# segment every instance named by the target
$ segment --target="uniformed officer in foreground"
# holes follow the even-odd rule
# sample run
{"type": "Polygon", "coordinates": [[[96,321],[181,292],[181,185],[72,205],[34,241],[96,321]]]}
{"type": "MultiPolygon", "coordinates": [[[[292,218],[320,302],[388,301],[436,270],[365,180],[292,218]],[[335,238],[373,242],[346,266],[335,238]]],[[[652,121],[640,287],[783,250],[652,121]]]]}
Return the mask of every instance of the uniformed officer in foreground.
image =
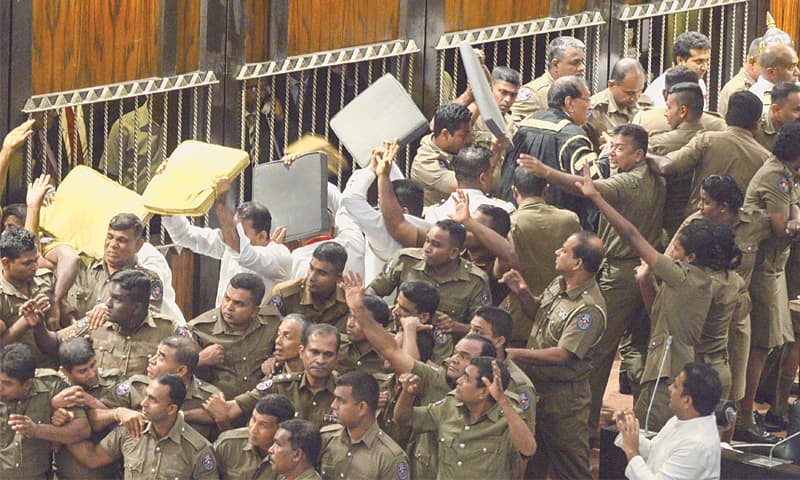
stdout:
{"type": "Polygon", "coordinates": [[[295,411],[289,399],[281,395],[270,394],[258,401],[249,422],[248,426],[226,431],[221,434],[213,445],[221,480],[276,480],[278,475],[272,468],[270,457],[267,453],[273,443],[279,424],[294,417],[295,411]]]}
{"type": "MultiPolygon", "coordinates": [[[[349,315],[347,321],[346,336],[343,340],[339,351],[336,371],[340,375],[356,370],[370,374],[384,372],[384,359],[370,344],[364,335],[358,323],[353,316],[349,315]]],[[[369,300],[365,299],[365,303],[375,320],[384,327],[388,326],[391,319],[391,313],[384,301],[376,297],[369,297],[369,300]]]]}
{"type": "Polygon", "coordinates": [[[321,480],[320,476],[315,469],[318,460],[322,442],[319,429],[313,422],[301,419],[291,419],[281,423],[278,430],[275,434],[273,443],[269,450],[271,464],[274,472],[278,473],[281,480],[321,480]]]}
{"type": "Polygon", "coordinates": [[[605,143],[603,135],[610,135],[614,128],[620,125],[630,123],[639,109],[639,104],[645,81],[645,72],[637,59],[631,58],[622,58],[613,65],[608,83],[608,87],[592,96],[592,113],[585,126],[586,131],[596,150],[600,151],[605,143]]]}
{"type": "Polygon", "coordinates": [[[542,293],[527,348],[510,348],[506,350],[507,357],[519,364],[532,380],[540,397],[536,411],[539,452],[528,465],[527,472],[544,479],[551,464],[557,478],[591,478],[591,468],[589,460],[589,415],[591,399],[589,380],[592,352],[603,334],[606,322],[606,310],[604,301],[595,277],[603,258],[603,243],[596,235],[585,231],[571,235],[556,253],[556,268],[559,275],[542,293]]]}
{"type": "Polygon", "coordinates": [[[312,324],[301,314],[289,314],[282,319],[278,329],[273,355],[265,360],[261,366],[261,371],[265,377],[271,377],[278,374],[291,373],[298,373],[304,371],[303,361],[300,354],[302,343],[303,333],[307,327],[312,324]]]}
{"type": "Polygon", "coordinates": [[[347,308],[344,298],[344,294],[339,286],[347,259],[347,251],[340,244],[332,242],[321,243],[314,251],[306,276],[282,282],[275,286],[270,295],[268,302],[278,308],[282,315],[287,315],[293,313],[300,313],[313,323],[324,323],[334,325],[343,334],[347,315],[347,308]]]}
{"type": "Polygon", "coordinates": [[[410,280],[426,280],[438,288],[441,300],[439,310],[450,317],[446,331],[451,332],[459,338],[467,333],[469,320],[480,305],[491,305],[491,295],[486,274],[472,263],[459,256],[466,240],[466,231],[463,225],[447,218],[438,222],[428,231],[424,246],[420,248],[408,248],[399,250],[381,274],[375,278],[368,288],[368,292],[380,296],[387,296],[404,282],[410,280]]]}
{"type": "Polygon", "coordinates": [[[338,424],[321,428],[323,444],[320,459],[320,472],[323,479],[330,480],[343,478],[352,479],[394,479],[405,480],[409,478],[409,468],[408,459],[405,453],[392,438],[379,428],[375,416],[378,407],[379,387],[378,383],[370,374],[359,371],[352,371],[336,379],[335,397],[332,407],[338,424]]]}
{"type": "Polygon", "coordinates": [[[757,37],[751,41],[747,54],[747,58],[737,74],[734,76],[724,85],[719,94],[717,111],[724,117],[727,112],[729,98],[734,92],[748,90],[757,80],[760,74],[759,56],[761,52],[762,37],[757,37]]]}
{"type": "Polygon", "coordinates": [[[202,349],[199,356],[198,376],[215,385],[230,399],[254,387],[261,377],[261,363],[272,354],[280,320],[280,313],[274,305],[268,304],[260,307],[265,293],[263,281],[256,275],[249,273],[240,273],[233,276],[223,296],[220,307],[211,310],[190,321],[189,328],[194,335],[202,349]]]}
{"type": "Polygon", "coordinates": [[[755,135],[756,140],[767,150],[772,151],[779,130],[784,125],[800,118],[800,84],[793,82],[780,82],[774,85],[770,93],[771,104],[765,110],[761,118],[761,127],[755,135]]]}
{"type": "Polygon", "coordinates": [[[124,462],[125,480],[165,478],[218,479],[217,465],[209,442],[184,421],[180,408],[186,396],[185,383],[176,375],[162,375],[148,385],[145,398],[142,403],[142,412],[148,423],[137,439],[127,427],[118,428],[109,433],[97,446],[88,441],[67,445],[71,452],[81,463],[90,468],[98,468],[120,460],[124,462]]]}

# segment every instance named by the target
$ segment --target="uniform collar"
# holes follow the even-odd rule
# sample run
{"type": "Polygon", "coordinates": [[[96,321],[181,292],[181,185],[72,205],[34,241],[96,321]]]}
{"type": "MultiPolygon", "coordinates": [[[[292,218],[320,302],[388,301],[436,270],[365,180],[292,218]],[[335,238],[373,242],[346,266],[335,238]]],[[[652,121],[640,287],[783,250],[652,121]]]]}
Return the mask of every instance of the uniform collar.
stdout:
{"type": "Polygon", "coordinates": [[[590,289],[595,280],[593,276],[585,280],[585,281],[570,289],[566,289],[566,285],[562,276],[559,280],[559,283],[562,291],[570,300],[574,300],[578,298],[590,289]]]}
{"type": "Polygon", "coordinates": [[[726,130],[740,134],[747,135],[749,138],[754,139],[753,134],[751,131],[737,126],[733,126],[729,125],[726,130]]]}
{"type": "MultiPolygon", "coordinates": [[[[337,302],[344,303],[346,302],[343,289],[337,284],[335,292],[322,306],[322,310],[329,308],[337,302]]],[[[313,306],[313,301],[311,295],[310,290],[306,288],[306,279],[303,279],[300,285],[302,292],[300,300],[300,305],[309,305],[313,306]]]]}
{"type": "Polygon", "coordinates": [[[674,130],[686,131],[690,131],[690,130],[694,131],[702,129],[702,125],[699,120],[695,122],[681,122],[677,128],[674,130]]]}
{"type": "Polygon", "coordinates": [[[748,74],[744,66],[743,65],[740,69],[739,73],[742,77],[744,80],[745,85],[749,88],[751,86],[758,80],[756,79],[755,79],[748,74]]]}
{"type": "Polygon", "coordinates": [[[348,446],[363,444],[369,449],[372,449],[380,433],[377,421],[373,421],[371,425],[367,430],[359,441],[354,444],[351,442],[349,434],[346,427],[342,428],[340,431],[340,440],[348,446]]]}
{"type": "MultiPolygon", "coordinates": [[[[331,374],[325,387],[326,390],[333,394],[335,387],[335,379],[334,374],[331,374]]],[[[303,372],[300,383],[299,389],[305,388],[311,391],[309,386],[306,380],[307,378],[305,372],[303,372]]]]}
{"type": "Polygon", "coordinates": [[[545,200],[539,196],[531,196],[529,197],[525,197],[520,200],[518,207],[518,211],[526,207],[546,204],[545,200]]]}
{"type": "MultiPolygon", "coordinates": [[[[181,443],[181,435],[185,430],[185,423],[182,411],[179,411],[172,427],[164,438],[168,438],[178,445],[181,443]]],[[[156,433],[152,423],[149,421],[143,432],[145,434],[150,434],[155,440],[160,441],[156,436],[156,433]]]]}
{"type": "MultiPolygon", "coordinates": [[[[0,292],[8,295],[17,297],[24,300],[28,300],[30,298],[24,294],[19,290],[9,281],[0,272],[0,292]]],[[[31,281],[29,285],[32,292],[35,285],[35,281],[31,281]]]]}
{"type": "Polygon", "coordinates": [[[250,451],[261,459],[260,464],[263,464],[270,461],[270,455],[266,453],[263,457],[259,450],[250,443],[248,437],[248,440],[243,448],[243,451],[250,451]]]}
{"type": "MultiPolygon", "coordinates": [[[[463,280],[468,280],[469,278],[466,272],[468,266],[466,264],[464,258],[458,257],[458,265],[451,278],[448,279],[444,282],[437,282],[440,283],[447,283],[448,281],[463,280]]],[[[430,277],[432,276],[427,268],[424,258],[417,261],[412,267],[414,269],[423,272],[430,277]]]]}
{"type": "Polygon", "coordinates": [[[762,132],[767,135],[775,135],[777,132],[776,128],[775,128],[771,118],[771,110],[767,110],[762,116],[762,132]]]}
{"type": "Polygon", "coordinates": [[[460,410],[464,419],[465,425],[475,425],[481,422],[485,418],[494,423],[498,422],[502,417],[502,412],[499,406],[496,402],[474,423],[469,423],[469,411],[463,402],[458,402],[457,400],[456,405],[460,410]]]}
{"type": "Polygon", "coordinates": [[[193,377],[186,392],[186,398],[201,398],[200,391],[200,384],[201,386],[200,380],[193,376],[193,377]]]}
{"type": "MultiPolygon", "coordinates": [[[[214,314],[217,318],[212,329],[212,335],[218,335],[223,334],[239,336],[241,334],[236,333],[224,320],[222,316],[221,308],[217,308],[214,314]]],[[[257,312],[251,319],[249,326],[241,336],[243,337],[251,333],[259,323],[258,314],[257,312]]]]}
{"type": "Polygon", "coordinates": [[[608,113],[614,113],[618,112],[626,116],[626,117],[630,118],[632,114],[632,109],[628,108],[622,108],[617,104],[615,99],[610,89],[607,89],[607,93],[606,95],[608,103],[608,113]]]}
{"type": "Polygon", "coordinates": [[[454,156],[455,155],[450,154],[443,150],[436,144],[435,137],[432,132],[429,136],[423,139],[423,143],[428,143],[433,151],[441,158],[445,160],[449,163],[454,156]],[[424,141],[427,139],[427,142],[424,141]]]}
{"type": "MultiPolygon", "coordinates": [[[[103,269],[106,274],[111,275],[108,269],[108,265],[105,259],[101,258],[102,259],[97,259],[91,264],[90,269],[92,270],[103,269]]],[[[126,266],[119,270],[120,271],[127,269],[134,268],[138,267],[138,261],[136,255],[134,255],[133,260],[130,264],[126,266]]]]}
{"type": "Polygon", "coordinates": [[[129,331],[124,331],[118,324],[107,322],[104,326],[106,325],[112,330],[116,332],[123,332],[131,334],[135,333],[142,329],[145,325],[152,328],[156,328],[156,324],[151,315],[149,308],[147,314],[145,318],[140,324],[129,331]]]}

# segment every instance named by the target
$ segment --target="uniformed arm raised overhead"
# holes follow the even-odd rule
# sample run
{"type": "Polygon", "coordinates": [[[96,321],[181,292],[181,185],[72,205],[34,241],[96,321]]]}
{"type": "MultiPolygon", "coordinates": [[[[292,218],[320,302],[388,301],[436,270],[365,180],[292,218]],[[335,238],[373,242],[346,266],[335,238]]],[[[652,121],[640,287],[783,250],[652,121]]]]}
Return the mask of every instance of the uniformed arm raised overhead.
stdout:
{"type": "Polygon", "coordinates": [[[490,228],[474,220],[470,212],[469,198],[461,189],[454,194],[456,199],[455,212],[450,218],[460,223],[488,250],[491,255],[495,256],[495,262],[493,267],[495,272],[508,270],[510,268],[518,268],[519,259],[514,248],[509,241],[490,228]]]}
{"type": "Polygon", "coordinates": [[[383,220],[387,230],[394,239],[404,247],[417,247],[427,232],[411,223],[405,218],[402,207],[394,190],[390,177],[390,173],[399,147],[395,142],[387,147],[377,148],[372,152],[376,162],[376,173],[378,177],[378,196],[379,206],[383,216],[383,220]]]}

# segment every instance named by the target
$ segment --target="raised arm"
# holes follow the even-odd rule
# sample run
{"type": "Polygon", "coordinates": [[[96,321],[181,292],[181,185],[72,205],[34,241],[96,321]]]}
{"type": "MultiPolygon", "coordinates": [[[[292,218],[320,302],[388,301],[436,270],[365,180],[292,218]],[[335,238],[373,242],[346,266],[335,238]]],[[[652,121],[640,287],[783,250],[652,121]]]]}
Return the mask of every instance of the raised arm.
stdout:
{"type": "Polygon", "coordinates": [[[646,156],[646,160],[651,170],[656,173],[662,176],[672,176],[678,173],[676,168],[672,161],[666,156],[649,153],[646,156]]]}
{"type": "Polygon", "coordinates": [[[226,245],[238,253],[240,248],[239,235],[236,229],[236,223],[233,215],[225,203],[227,194],[231,187],[231,180],[223,177],[216,179],[214,187],[215,193],[214,210],[218,220],[223,239],[226,245]]]}
{"type": "Polygon", "coordinates": [[[535,157],[522,153],[516,163],[525,169],[527,173],[540,177],[557,186],[568,193],[579,196],[583,195],[580,189],[575,184],[579,182],[583,182],[583,177],[578,176],[565,173],[548,166],[535,157]]]}
{"type": "Polygon", "coordinates": [[[6,136],[0,149],[0,195],[4,194],[9,169],[12,155],[31,135],[35,121],[34,119],[30,119],[10,131],[6,136]]]}
{"type": "Polygon", "coordinates": [[[393,413],[393,421],[398,425],[402,427],[410,427],[413,422],[413,408],[414,400],[417,394],[421,380],[419,376],[409,373],[401,374],[398,380],[402,386],[402,390],[398,396],[393,413]]]}
{"type": "Polygon", "coordinates": [[[40,211],[42,206],[47,200],[47,195],[55,190],[50,183],[50,174],[43,174],[30,183],[26,195],[26,208],[25,229],[35,233],[37,249],[41,250],[39,229],[40,225],[40,211]]]}
{"type": "Polygon", "coordinates": [[[501,374],[496,359],[493,363],[493,381],[490,382],[486,377],[481,378],[484,384],[487,388],[506,418],[512,441],[520,454],[525,457],[530,457],[535,454],[537,447],[535,437],[525,421],[516,411],[505,396],[501,381],[501,374]]]}
{"type": "Polygon", "coordinates": [[[455,213],[450,217],[454,220],[462,224],[490,253],[496,257],[496,262],[497,268],[505,271],[511,268],[518,268],[519,259],[514,248],[509,241],[490,228],[474,220],[470,213],[469,198],[462,190],[458,190],[455,194],[455,213]]]}
{"type": "Polygon", "coordinates": [[[85,417],[77,418],[70,421],[63,426],[58,427],[51,424],[39,423],[34,422],[31,418],[25,415],[10,414],[8,422],[13,431],[27,438],[32,438],[52,442],[67,444],[79,442],[88,438],[91,432],[88,421],[85,417]]]}
{"type": "Polygon", "coordinates": [[[384,152],[378,163],[377,169],[378,181],[378,195],[379,205],[385,225],[391,236],[404,247],[417,247],[417,240],[427,232],[420,229],[406,220],[390,179],[390,172],[397,149],[395,144],[388,151],[384,152]]]}

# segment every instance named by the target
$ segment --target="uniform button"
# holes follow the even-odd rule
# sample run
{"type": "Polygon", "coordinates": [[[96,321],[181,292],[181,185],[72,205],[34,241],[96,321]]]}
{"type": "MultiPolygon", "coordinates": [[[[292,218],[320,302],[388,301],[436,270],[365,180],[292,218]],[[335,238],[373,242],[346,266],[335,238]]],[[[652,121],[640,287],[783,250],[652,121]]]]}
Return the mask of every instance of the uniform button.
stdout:
{"type": "Polygon", "coordinates": [[[361,366],[362,364],[363,363],[359,360],[358,362],[357,360],[357,366],[361,366]]]}
{"type": "Polygon", "coordinates": [[[126,336],[126,340],[130,340],[130,336],[126,336]]]}
{"type": "Polygon", "coordinates": [[[483,453],[487,453],[487,448],[485,447],[483,447],[482,450],[483,453]]]}
{"type": "Polygon", "coordinates": [[[157,447],[156,450],[156,452],[160,452],[160,447],[157,447]]]}
{"type": "Polygon", "coordinates": [[[247,381],[248,377],[246,376],[244,376],[243,379],[245,381],[247,381]]]}
{"type": "Polygon", "coordinates": [[[315,402],[314,400],[312,403],[312,406],[316,406],[317,404],[316,400],[315,402]]]}
{"type": "Polygon", "coordinates": [[[440,442],[444,443],[442,442],[445,442],[445,440],[446,439],[442,438],[441,437],[440,442]]]}
{"type": "Polygon", "coordinates": [[[470,430],[470,426],[469,425],[465,425],[465,430],[468,431],[470,430]]]}
{"type": "Polygon", "coordinates": [[[344,473],[340,473],[340,478],[344,478],[344,473]]]}
{"type": "Polygon", "coordinates": [[[243,361],[246,361],[247,359],[246,355],[245,357],[244,355],[242,358],[243,361]]]}
{"type": "Polygon", "coordinates": [[[463,443],[459,444],[459,447],[462,449],[466,448],[465,447],[465,445],[466,444],[463,443]]]}
{"type": "Polygon", "coordinates": [[[458,461],[457,464],[457,466],[461,467],[463,464],[463,462],[462,461],[458,461]]]}
{"type": "Polygon", "coordinates": [[[151,472],[155,472],[155,468],[153,468],[152,467],[151,472]]]}
{"type": "Polygon", "coordinates": [[[347,452],[347,456],[350,457],[352,456],[352,452],[347,452]]]}
{"type": "Polygon", "coordinates": [[[125,355],[123,355],[122,358],[125,359],[128,357],[125,355]]]}

